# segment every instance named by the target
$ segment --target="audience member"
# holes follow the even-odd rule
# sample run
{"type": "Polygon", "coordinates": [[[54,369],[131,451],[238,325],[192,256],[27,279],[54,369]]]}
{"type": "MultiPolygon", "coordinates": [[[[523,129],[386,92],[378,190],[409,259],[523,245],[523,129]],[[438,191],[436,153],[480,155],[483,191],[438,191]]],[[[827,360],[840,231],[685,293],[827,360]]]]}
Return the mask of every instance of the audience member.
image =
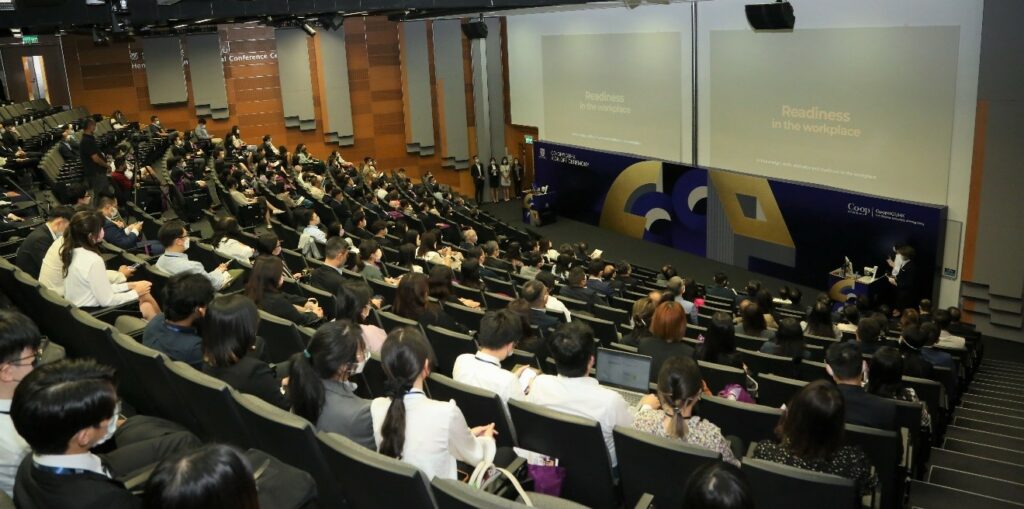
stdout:
{"type": "Polygon", "coordinates": [[[937,342],[934,346],[941,348],[954,349],[962,350],[966,348],[966,338],[955,335],[951,332],[952,316],[949,310],[939,309],[934,314],[934,324],[940,328],[940,334],[937,342]]]}
{"type": "MultiPolygon", "coordinates": [[[[867,387],[867,392],[880,397],[916,403],[921,403],[913,388],[905,386],[902,380],[903,372],[903,360],[899,349],[891,346],[885,346],[877,350],[871,360],[869,367],[870,377],[867,387]]],[[[921,423],[922,430],[930,431],[931,421],[929,410],[926,405],[922,404],[921,423]]]]}
{"type": "Polygon", "coordinates": [[[696,305],[691,301],[686,300],[683,296],[685,289],[685,281],[682,277],[674,276],[667,281],[666,286],[667,291],[676,302],[682,305],[691,322],[696,323],[698,319],[698,310],[696,305]]]}
{"type": "Polygon", "coordinates": [[[430,325],[434,325],[454,331],[465,333],[469,330],[453,318],[439,305],[429,301],[429,290],[428,277],[423,274],[409,273],[402,277],[397,287],[395,299],[392,305],[392,311],[399,316],[419,322],[424,328],[430,325]]]}
{"type": "Polygon", "coordinates": [[[255,352],[259,317],[258,308],[250,298],[236,294],[215,298],[207,308],[202,334],[204,353],[203,372],[222,380],[240,392],[251,394],[283,409],[289,409],[289,403],[282,393],[281,382],[268,364],[259,359],[255,352]]]}
{"type": "Polygon", "coordinates": [[[217,220],[213,225],[213,236],[211,243],[217,252],[221,254],[242,262],[249,262],[255,255],[255,249],[246,244],[242,239],[243,235],[242,230],[236,218],[232,216],[226,216],[217,220]]]}
{"type": "Polygon", "coordinates": [[[323,265],[317,267],[309,276],[309,283],[313,286],[332,294],[336,294],[345,280],[343,269],[349,256],[349,246],[343,237],[333,237],[327,240],[324,251],[323,265]]]}
{"type": "Polygon", "coordinates": [[[903,354],[904,360],[903,367],[905,376],[930,379],[934,377],[934,369],[933,365],[925,359],[921,352],[927,343],[927,338],[918,325],[908,325],[901,331],[900,349],[903,354]]]}
{"type": "Polygon", "coordinates": [[[337,320],[348,320],[359,325],[362,333],[362,339],[367,351],[375,355],[379,355],[381,347],[386,339],[387,333],[379,326],[367,323],[371,310],[376,304],[372,299],[372,290],[364,280],[346,280],[335,295],[335,316],[337,320]]]}
{"type": "Polygon", "coordinates": [[[315,424],[317,430],[340,434],[371,450],[376,449],[370,412],[370,401],[361,398],[354,393],[358,386],[350,378],[361,373],[369,356],[362,342],[362,333],[355,323],[348,320],[341,320],[325,324],[316,331],[305,350],[292,356],[289,373],[288,391],[293,412],[315,424]]]}
{"type": "Polygon", "coordinates": [[[874,317],[866,317],[859,320],[856,331],[856,340],[860,346],[862,352],[866,355],[873,355],[880,346],[881,326],[878,319],[874,317]]]}
{"type": "Polygon", "coordinates": [[[142,343],[147,346],[163,353],[172,360],[184,362],[197,369],[201,369],[203,362],[203,348],[198,326],[206,312],[207,307],[214,297],[214,289],[206,278],[198,274],[180,274],[169,278],[163,290],[164,312],[156,316],[145,326],[142,343]]]}
{"type": "Polygon", "coordinates": [[[259,256],[253,265],[253,269],[245,288],[245,294],[262,310],[283,319],[289,320],[301,326],[311,325],[320,321],[323,317],[323,310],[314,299],[309,299],[281,291],[284,280],[282,263],[280,258],[271,256],[259,256]]]}
{"type": "Polygon", "coordinates": [[[686,314],[682,305],[674,301],[660,303],[656,308],[650,326],[651,336],[640,341],[638,345],[638,353],[651,357],[650,376],[651,382],[656,381],[662,365],[668,359],[676,356],[693,357],[694,348],[684,341],[687,325],[686,314]]]}
{"type": "Polygon", "coordinates": [[[831,314],[831,310],[828,303],[819,300],[808,314],[806,326],[804,329],[805,334],[821,337],[835,339],[841,338],[841,332],[834,326],[831,314]]]}
{"type": "Polygon", "coordinates": [[[587,276],[585,270],[581,267],[573,267],[569,272],[566,283],[559,292],[559,296],[562,297],[576,300],[584,303],[588,310],[592,310],[595,304],[599,304],[603,305],[608,304],[604,296],[591,288],[586,286],[587,276]]]}
{"type": "Polygon", "coordinates": [[[534,381],[525,399],[530,402],[556,410],[595,420],[599,423],[609,452],[613,467],[618,464],[612,432],[615,426],[632,426],[632,418],[625,400],[617,393],[599,385],[596,379],[588,375],[594,366],[596,351],[596,341],[589,326],[583,323],[573,322],[560,325],[547,343],[550,354],[554,358],[558,375],[539,375],[534,381]]]}
{"type": "Polygon", "coordinates": [[[546,336],[548,330],[558,326],[561,322],[559,319],[548,314],[546,303],[550,298],[547,287],[537,279],[524,283],[519,295],[529,304],[529,321],[531,325],[535,325],[542,336],[546,336]]]}
{"type": "Polygon", "coordinates": [[[791,399],[776,428],[777,442],[764,441],[757,444],[753,454],[754,458],[775,462],[799,468],[855,479],[862,494],[871,493],[877,483],[877,478],[864,452],[859,447],[843,446],[845,404],[843,395],[830,381],[818,380],[806,385],[791,399]]]}
{"type": "Polygon", "coordinates": [[[947,368],[951,371],[955,369],[955,361],[951,354],[936,347],[940,339],[940,330],[938,325],[933,321],[921,323],[919,329],[921,334],[924,338],[925,344],[920,350],[920,356],[935,367],[940,367],[947,368]]]}
{"type": "Polygon", "coordinates": [[[160,242],[164,247],[165,251],[156,261],[155,266],[170,275],[183,274],[202,274],[207,278],[216,290],[224,289],[232,279],[228,271],[227,263],[223,263],[208,273],[199,261],[191,261],[186,253],[190,247],[191,240],[185,224],[179,220],[172,220],[161,226],[158,234],[160,242]]]}
{"type": "Polygon", "coordinates": [[[511,355],[524,335],[523,322],[520,316],[512,310],[505,309],[498,311],[488,311],[482,319],[477,341],[479,348],[476,354],[461,354],[455,361],[453,371],[453,380],[496,393],[505,402],[511,398],[521,398],[527,392],[536,372],[532,371],[524,375],[524,370],[531,369],[526,366],[517,366],[513,372],[502,368],[501,363],[511,355]]]}
{"type": "Polygon", "coordinates": [[[615,293],[610,284],[603,279],[603,275],[605,270],[606,264],[602,260],[597,259],[592,261],[588,264],[587,271],[586,288],[590,289],[605,297],[606,299],[610,297],[615,293]]]}
{"type": "Polygon", "coordinates": [[[740,322],[735,328],[737,333],[757,338],[771,339],[775,334],[768,329],[764,316],[758,304],[745,300],[740,303],[739,310],[740,322]]]}
{"type": "Polygon", "coordinates": [[[562,313],[566,322],[572,322],[571,314],[567,307],[552,293],[555,287],[555,275],[547,271],[543,271],[535,276],[535,280],[540,281],[546,287],[548,297],[545,303],[545,309],[562,313]]]}
{"type": "Polygon", "coordinates": [[[736,347],[735,329],[732,323],[731,315],[725,312],[718,311],[713,315],[712,320],[703,336],[703,342],[697,346],[694,356],[695,359],[707,362],[739,368],[744,368],[742,356],[736,347]]]}
{"type": "Polygon", "coordinates": [[[470,429],[462,413],[453,401],[437,401],[429,399],[423,392],[424,384],[433,363],[433,352],[428,342],[417,329],[406,327],[394,329],[388,336],[381,353],[381,361],[388,378],[388,397],[375,398],[371,403],[371,414],[375,441],[381,454],[404,461],[419,468],[427,478],[455,479],[457,475],[457,460],[470,465],[495,460],[494,422],[470,429]]]}
{"type": "MultiPolygon", "coordinates": [[[[805,347],[804,331],[801,328],[799,323],[793,318],[786,318],[781,321],[778,329],[770,340],[763,344],[759,351],[768,354],[787,357],[795,359],[809,359],[811,355],[810,351],[805,347]]],[[[757,306],[755,303],[751,306],[757,306]]]]}
{"type": "Polygon", "coordinates": [[[43,261],[47,251],[55,240],[63,236],[75,211],[71,206],[59,206],[50,210],[47,221],[33,230],[22,242],[18,248],[16,256],[16,265],[24,272],[34,277],[39,278],[43,261]]]}
{"type": "Polygon", "coordinates": [[[700,399],[703,388],[703,383],[699,367],[692,358],[678,356],[667,359],[663,364],[657,377],[657,394],[647,394],[641,401],[633,422],[633,428],[662,437],[679,439],[686,443],[712,450],[722,455],[722,460],[739,467],[740,462],[734,455],[729,442],[722,434],[720,429],[712,423],[692,414],[694,409],[700,399]]]}
{"type": "Polygon", "coordinates": [[[145,492],[141,496],[144,509],[181,509],[185,508],[204,509],[259,509],[256,481],[250,464],[242,453],[230,446],[221,444],[210,444],[193,450],[181,453],[160,462],[147,480],[145,492]]]}
{"type": "Polygon", "coordinates": [[[30,447],[16,430],[10,416],[12,398],[18,385],[34,368],[40,361],[42,353],[42,337],[34,322],[23,314],[11,311],[0,311],[0,489],[13,498],[15,478],[19,466],[30,451],[30,447]]]}
{"type": "Polygon", "coordinates": [[[857,343],[843,342],[830,346],[826,353],[826,369],[833,378],[845,401],[845,420],[849,423],[881,429],[896,429],[896,409],[894,404],[887,400],[866,392],[863,387],[864,374],[867,367],[857,343]]]}
{"type": "Polygon", "coordinates": [[[731,464],[722,462],[710,462],[696,469],[690,476],[683,488],[683,507],[690,509],[754,509],[754,497],[751,489],[742,471],[731,464]]]}
{"type": "Polygon", "coordinates": [[[648,297],[642,297],[634,302],[631,314],[632,330],[621,338],[621,342],[627,345],[637,347],[641,341],[653,336],[650,330],[650,325],[657,305],[648,297]]]}

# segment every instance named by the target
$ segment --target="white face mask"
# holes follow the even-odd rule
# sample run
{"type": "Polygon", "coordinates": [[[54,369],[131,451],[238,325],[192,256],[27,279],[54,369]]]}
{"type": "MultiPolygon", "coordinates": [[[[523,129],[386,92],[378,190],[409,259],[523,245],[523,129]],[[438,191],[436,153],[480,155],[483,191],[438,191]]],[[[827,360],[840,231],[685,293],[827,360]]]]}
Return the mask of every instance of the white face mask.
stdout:
{"type": "Polygon", "coordinates": [[[365,357],[362,361],[355,363],[351,373],[353,375],[362,373],[364,369],[367,362],[366,358],[365,357]]]}
{"type": "Polygon", "coordinates": [[[133,177],[133,173],[131,170],[127,170],[124,174],[126,178],[128,178],[130,181],[133,177]]]}
{"type": "Polygon", "coordinates": [[[187,251],[190,247],[190,237],[186,237],[184,240],[184,249],[187,251]]]}
{"type": "Polygon", "coordinates": [[[93,447],[98,446],[108,441],[114,435],[117,430],[121,407],[120,402],[116,406],[113,416],[109,420],[105,434],[93,447]]]}

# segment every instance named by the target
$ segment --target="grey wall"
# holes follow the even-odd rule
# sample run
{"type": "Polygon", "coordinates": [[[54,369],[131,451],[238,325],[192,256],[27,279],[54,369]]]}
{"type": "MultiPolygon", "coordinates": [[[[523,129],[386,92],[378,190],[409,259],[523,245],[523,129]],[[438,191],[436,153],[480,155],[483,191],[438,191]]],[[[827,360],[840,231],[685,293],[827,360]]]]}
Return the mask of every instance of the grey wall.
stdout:
{"type": "Polygon", "coordinates": [[[186,39],[187,52],[191,71],[191,80],[197,116],[210,116],[215,119],[225,119],[229,117],[229,110],[223,64],[221,57],[219,33],[189,35],[186,39]]]}
{"type": "Polygon", "coordinates": [[[354,135],[346,49],[344,29],[340,28],[335,31],[322,30],[318,32],[320,39],[322,72],[324,80],[324,90],[320,100],[326,101],[326,116],[324,130],[329,142],[345,146],[354,145],[354,135]]]}
{"type": "Polygon", "coordinates": [[[1024,16],[1024,3],[1017,0],[985,0],[978,96],[979,105],[976,134],[976,160],[974,172],[982,171],[980,192],[971,199],[977,201],[978,215],[972,277],[963,281],[962,295],[970,317],[985,334],[1024,342],[1024,260],[1021,256],[1024,250],[1024,201],[1021,197],[1024,181],[1021,163],[1024,159],[1024,146],[1021,142],[1021,127],[1024,121],[1024,35],[1019,25],[1024,16]]]}
{"type": "Polygon", "coordinates": [[[491,17],[484,20],[489,29],[487,40],[487,58],[488,108],[490,127],[489,131],[491,152],[500,161],[502,156],[508,153],[505,143],[504,81],[503,76],[501,25],[500,19],[491,17]]]}
{"type": "Polygon", "coordinates": [[[315,130],[315,117],[312,90],[312,79],[309,61],[308,38],[305,32],[297,28],[275,29],[275,38],[277,48],[280,86],[283,104],[285,127],[298,127],[302,130],[315,130]]]}
{"type": "Polygon", "coordinates": [[[433,25],[435,79],[440,82],[438,88],[442,91],[443,102],[445,145],[442,155],[443,164],[448,167],[467,168],[469,159],[467,117],[465,98],[466,91],[464,80],[461,20],[437,20],[433,25]]]}
{"type": "Polygon", "coordinates": [[[400,35],[402,42],[402,68],[405,78],[404,106],[406,115],[406,143],[408,152],[423,155],[433,155],[435,143],[433,125],[433,110],[431,94],[429,50],[426,21],[413,21],[400,24],[400,35]]]}
{"type": "Polygon", "coordinates": [[[177,35],[172,37],[156,37],[143,39],[143,45],[146,63],[146,71],[150,103],[156,105],[181,103],[188,101],[188,92],[186,87],[180,39],[177,35]]]}

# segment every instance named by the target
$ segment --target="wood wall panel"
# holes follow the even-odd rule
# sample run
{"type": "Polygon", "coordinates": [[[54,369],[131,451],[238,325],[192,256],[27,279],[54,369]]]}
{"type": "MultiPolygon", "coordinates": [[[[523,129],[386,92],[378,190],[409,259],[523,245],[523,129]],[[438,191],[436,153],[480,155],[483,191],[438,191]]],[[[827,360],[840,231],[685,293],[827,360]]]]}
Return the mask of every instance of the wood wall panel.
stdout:
{"type": "MultiPolygon", "coordinates": [[[[397,24],[381,17],[346,18],[345,35],[354,131],[354,146],[338,149],[347,160],[358,161],[369,154],[376,158],[379,167],[389,169],[404,167],[412,177],[431,170],[441,183],[458,185],[458,175],[451,170],[441,168],[440,153],[423,157],[406,152],[399,37],[397,24]]],[[[325,143],[322,118],[317,118],[315,131],[300,132],[297,128],[284,128],[277,62],[269,56],[277,50],[272,29],[253,24],[219,26],[230,115],[224,120],[207,120],[208,129],[214,136],[223,137],[233,125],[239,125],[245,142],[257,145],[264,134],[272,135],[276,144],[288,146],[290,150],[300,143],[306,144],[319,157],[324,158],[338,146],[325,143]]],[[[195,106],[189,78],[189,104],[158,107],[149,104],[141,43],[116,42],[99,48],[86,36],[68,36],[65,40],[65,61],[73,104],[87,106],[91,112],[109,114],[118,108],[131,119],[147,124],[151,115],[159,115],[165,127],[188,131],[195,126],[195,106]]],[[[440,118],[436,84],[431,64],[431,89],[433,94],[435,139],[440,140],[444,119],[440,118]]],[[[453,119],[449,121],[467,121],[471,136],[476,135],[473,127],[471,73],[466,72],[468,119],[453,119]]],[[[315,45],[310,45],[310,65],[313,76],[319,76],[315,45]]],[[[319,112],[321,80],[313,79],[314,102],[319,112]]],[[[463,48],[468,64],[468,42],[463,48]]],[[[186,66],[186,78],[192,71],[186,66]]]]}

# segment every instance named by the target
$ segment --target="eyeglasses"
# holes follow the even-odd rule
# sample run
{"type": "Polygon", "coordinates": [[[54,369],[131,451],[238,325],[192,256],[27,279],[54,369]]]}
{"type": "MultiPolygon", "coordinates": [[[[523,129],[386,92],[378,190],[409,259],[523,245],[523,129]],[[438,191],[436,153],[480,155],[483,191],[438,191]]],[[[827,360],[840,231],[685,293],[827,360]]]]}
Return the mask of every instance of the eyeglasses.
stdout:
{"type": "Polygon", "coordinates": [[[49,341],[44,335],[41,340],[39,348],[34,351],[32,355],[19,358],[7,363],[13,366],[22,367],[32,366],[33,367],[38,366],[42,359],[43,352],[49,341]]]}

